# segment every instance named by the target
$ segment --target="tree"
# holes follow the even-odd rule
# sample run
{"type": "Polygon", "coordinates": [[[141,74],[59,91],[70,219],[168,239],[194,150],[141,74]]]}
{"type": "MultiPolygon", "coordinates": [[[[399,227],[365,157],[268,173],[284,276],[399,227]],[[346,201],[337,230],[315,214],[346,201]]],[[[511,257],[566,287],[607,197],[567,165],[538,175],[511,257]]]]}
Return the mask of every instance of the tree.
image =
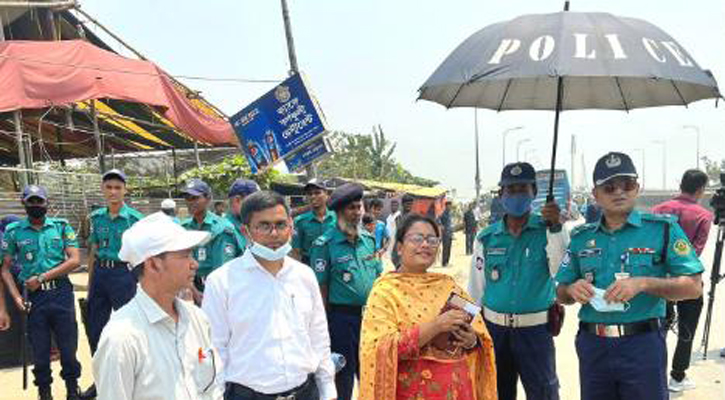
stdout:
{"type": "Polygon", "coordinates": [[[705,164],[705,170],[710,180],[710,184],[715,185],[720,185],[720,174],[725,172],[725,159],[718,161],[709,159],[708,157],[702,157],[705,164]]]}
{"type": "Polygon", "coordinates": [[[280,173],[272,169],[266,171],[257,175],[252,175],[251,170],[245,156],[240,153],[235,155],[226,157],[219,162],[214,164],[205,165],[199,168],[195,168],[182,174],[180,178],[181,182],[194,178],[201,179],[211,186],[213,192],[217,194],[225,194],[236,179],[241,178],[246,178],[254,180],[263,188],[268,188],[270,183],[273,181],[283,180],[280,173]]]}

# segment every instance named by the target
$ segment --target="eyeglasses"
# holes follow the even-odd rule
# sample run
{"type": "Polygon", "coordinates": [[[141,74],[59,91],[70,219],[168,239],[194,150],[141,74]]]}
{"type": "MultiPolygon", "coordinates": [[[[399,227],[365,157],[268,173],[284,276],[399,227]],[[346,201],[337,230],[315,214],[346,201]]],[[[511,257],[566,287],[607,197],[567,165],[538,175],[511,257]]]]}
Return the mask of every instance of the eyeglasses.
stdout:
{"type": "Polygon", "coordinates": [[[440,244],[441,240],[440,238],[434,235],[412,234],[404,236],[405,238],[415,245],[418,246],[422,245],[425,241],[430,247],[436,247],[440,244]]]}
{"type": "Polygon", "coordinates": [[[637,180],[630,178],[626,178],[622,179],[614,179],[603,184],[601,187],[606,194],[613,194],[618,188],[625,192],[629,192],[635,190],[637,186],[637,180]]]}
{"type": "Polygon", "coordinates": [[[262,222],[257,224],[252,227],[256,232],[264,234],[271,234],[274,229],[279,232],[283,232],[290,228],[290,224],[286,221],[282,221],[274,223],[266,222],[262,222]]]}

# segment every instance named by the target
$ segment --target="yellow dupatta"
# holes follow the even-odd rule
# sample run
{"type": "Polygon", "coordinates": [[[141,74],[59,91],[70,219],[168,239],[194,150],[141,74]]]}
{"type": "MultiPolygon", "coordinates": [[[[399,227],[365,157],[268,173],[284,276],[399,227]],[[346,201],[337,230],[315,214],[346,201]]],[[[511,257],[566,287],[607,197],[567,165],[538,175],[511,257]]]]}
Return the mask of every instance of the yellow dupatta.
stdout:
{"type": "MultiPolygon", "coordinates": [[[[471,301],[470,296],[448,275],[436,273],[426,273],[420,274],[391,272],[380,277],[374,285],[368,300],[363,318],[360,351],[360,383],[359,400],[394,400],[396,396],[396,387],[398,379],[398,345],[402,335],[416,325],[434,320],[439,314],[450,294],[454,292],[471,301]]],[[[479,337],[481,345],[466,355],[476,400],[497,400],[495,363],[492,340],[480,315],[473,320],[472,325],[479,337]]]]}

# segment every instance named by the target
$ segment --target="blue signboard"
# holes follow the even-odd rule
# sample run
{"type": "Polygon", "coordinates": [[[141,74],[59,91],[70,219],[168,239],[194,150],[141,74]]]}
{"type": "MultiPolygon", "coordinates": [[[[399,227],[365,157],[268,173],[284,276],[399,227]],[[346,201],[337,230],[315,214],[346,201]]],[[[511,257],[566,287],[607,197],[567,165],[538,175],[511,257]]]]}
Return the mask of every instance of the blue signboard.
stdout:
{"type": "Polygon", "coordinates": [[[304,78],[300,73],[292,76],[230,118],[231,123],[238,137],[253,173],[265,170],[274,164],[291,155],[327,131],[327,127],[324,117],[315,99],[311,96],[304,78]]]}
{"type": "Polygon", "coordinates": [[[311,163],[325,156],[330,154],[331,150],[327,142],[324,138],[319,138],[307,145],[303,148],[287,157],[285,160],[289,172],[298,172],[311,163]]]}

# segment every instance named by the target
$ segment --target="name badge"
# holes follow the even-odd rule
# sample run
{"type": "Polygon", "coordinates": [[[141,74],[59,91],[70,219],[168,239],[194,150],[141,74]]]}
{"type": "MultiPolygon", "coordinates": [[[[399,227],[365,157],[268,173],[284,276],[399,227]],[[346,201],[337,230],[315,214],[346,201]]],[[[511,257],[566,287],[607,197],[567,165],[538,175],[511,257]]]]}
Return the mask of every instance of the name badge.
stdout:
{"type": "Polygon", "coordinates": [[[198,250],[197,257],[198,255],[198,261],[205,261],[207,257],[206,248],[204,247],[200,247],[198,250]]]}
{"type": "Polygon", "coordinates": [[[335,263],[345,263],[352,260],[353,258],[353,256],[348,254],[348,255],[343,256],[335,259],[335,263]]]}
{"type": "Polygon", "coordinates": [[[588,249],[582,250],[578,252],[578,256],[581,258],[585,258],[599,256],[601,255],[602,251],[599,247],[594,249],[588,249]]]}
{"type": "Polygon", "coordinates": [[[618,272],[614,274],[615,278],[615,280],[619,280],[626,279],[630,278],[630,273],[626,272],[618,272]]]}
{"type": "Polygon", "coordinates": [[[489,256],[506,255],[507,251],[507,248],[489,248],[487,249],[486,250],[486,255],[489,256]]]}

